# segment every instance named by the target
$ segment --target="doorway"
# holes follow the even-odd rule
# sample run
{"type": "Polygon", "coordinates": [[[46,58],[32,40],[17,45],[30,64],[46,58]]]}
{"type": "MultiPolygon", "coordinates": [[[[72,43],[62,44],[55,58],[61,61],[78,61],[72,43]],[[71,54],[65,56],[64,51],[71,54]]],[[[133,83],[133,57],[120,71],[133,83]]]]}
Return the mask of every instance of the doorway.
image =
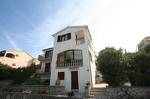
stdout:
{"type": "Polygon", "coordinates": [[[71,71],[71,89],[78,89],[78,71],[71,71]]]}

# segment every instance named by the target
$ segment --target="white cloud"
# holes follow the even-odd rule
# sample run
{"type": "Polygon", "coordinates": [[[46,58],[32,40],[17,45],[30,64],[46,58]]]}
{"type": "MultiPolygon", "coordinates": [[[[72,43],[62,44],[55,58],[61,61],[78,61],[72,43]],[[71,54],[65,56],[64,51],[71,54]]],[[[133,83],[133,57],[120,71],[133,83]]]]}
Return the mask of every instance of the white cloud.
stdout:
{"type": "Polygon", "coordinates": [[[13,49],[18,50],[22,50],[18,47],[17,43],[12,39],[14,38],[11,38],[7,32],[3,32],[4,35],[6,39],[13,48],[13,49]]]}
{"type": "MultiPolygon", "coordinates": [[[[150,12],[149,14],[150,5],[149,7],[150,1],[148,0],[96,0],[81,0],[80,2],[78,1],[72,1],[66,2],[65,6],[57,11],[56,12],[52,17],[50,13],[46,16],[48,16],[42,23],[37,26],[33,25],[34,29],[29,33],[25,34],[26,36],[26,41],[34,47],[32,48],[43,48],[48,46],[49,47],[53,44],[53,40],[51,36],[51,34],[52,34],[58,31],[68,25],[81,25],[85,24],[89,25],[90,30],[93,36],[93,38],[94,44],[96,48],[96,52],[108,46],[113,46],[118,48],[121,47],[127,49],[127,51],[135,51],[136,49],[136,45],[146,36],[150,35],[150,12]]],[[[25,18],[28,22],[29,21],[26,16],[25,18]]],[[[32,21],[28,23],[32,24],[32,21]]]]}

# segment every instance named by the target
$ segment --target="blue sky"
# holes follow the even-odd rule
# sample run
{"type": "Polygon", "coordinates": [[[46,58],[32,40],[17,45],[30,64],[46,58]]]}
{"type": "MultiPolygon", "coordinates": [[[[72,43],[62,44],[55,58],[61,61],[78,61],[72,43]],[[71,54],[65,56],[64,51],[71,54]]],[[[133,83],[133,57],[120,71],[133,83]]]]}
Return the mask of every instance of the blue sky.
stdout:
{"type": "Polygon", "coordinates": [[[123,48],[128,50],[126,51],[136,51],[137,44],[146,36],[150,36],[150,11],[149,13],[150,5],[150,0],[79,0],[81,1],[75,0],[0,0],[0,50],[24,50],[30,53],[35,56],[42,53],[42,49],[53,46],[53,39],[52,34],[69,25],[88,25],[93,37],[93,41],[95,46],[96,52],[108,46],[113,46],[117,48],[123,48]]]}

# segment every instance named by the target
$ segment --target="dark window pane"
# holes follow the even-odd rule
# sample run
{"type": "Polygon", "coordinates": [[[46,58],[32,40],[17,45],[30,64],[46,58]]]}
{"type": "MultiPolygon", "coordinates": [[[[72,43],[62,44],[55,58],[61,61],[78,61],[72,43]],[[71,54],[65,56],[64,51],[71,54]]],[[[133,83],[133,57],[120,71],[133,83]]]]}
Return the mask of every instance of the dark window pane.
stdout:
{"type": "Polygon", "coordinates": [[[45,72],[50,72],[50,63],[46,63],[45,66],[45,72]]]}
{"type": "Polygon", "coordinates": [[[73,51],[67,51],[65,54],[65,58],[67,62],[71,62],[69,61],[73,60],[73,51]]]}
{"type": "Polygon", "coordinates": [[[11,54],[13,53],[8,53],[7,52],[6,57],[11,58],[15,58],[15,55],[11,54]]]}
{"type": "Polygon", "coordinates": [[[67,35],[68,39],[71,39],[71,33],[68,33],[67,35]]]}
{"type": "Polygon", "coordinates": [[[59,80],[64,80],[65,76],[64,78],[65,74],[64,72],[58,72],[58,76],[59,80]]]}
{"type": "Polygon", "coordinates": [[[60,36],[58,36],[57,41],[58,42],[60,42],[60,36]]]}
{"type": "Polygon", "coordinates": [[[48,58],[50,53],[50,51],[46,51],[45,54],[45,58],[48,58]]]}

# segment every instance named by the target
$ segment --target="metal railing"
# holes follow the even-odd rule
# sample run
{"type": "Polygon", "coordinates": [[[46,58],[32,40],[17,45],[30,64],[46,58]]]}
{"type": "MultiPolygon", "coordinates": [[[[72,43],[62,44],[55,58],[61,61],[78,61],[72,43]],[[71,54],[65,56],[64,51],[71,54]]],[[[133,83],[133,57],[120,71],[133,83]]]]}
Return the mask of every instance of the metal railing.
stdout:
{"type": "Polygon", "coordinates": [[[57,61],[57,63],[56,67],[61,67],[66,68],[70,67],[69,68],[79,67],[83,65],[83,60],[72,60],[69,62],[61,62],[57,61]]]}

